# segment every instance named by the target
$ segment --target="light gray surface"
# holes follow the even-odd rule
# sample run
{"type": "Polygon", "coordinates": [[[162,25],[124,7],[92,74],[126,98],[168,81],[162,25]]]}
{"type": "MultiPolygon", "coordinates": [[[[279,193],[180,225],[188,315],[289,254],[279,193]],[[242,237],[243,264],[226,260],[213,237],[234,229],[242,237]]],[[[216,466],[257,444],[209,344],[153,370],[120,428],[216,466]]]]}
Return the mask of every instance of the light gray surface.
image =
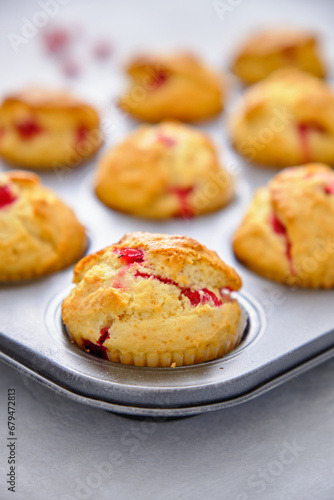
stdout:
{"type": "Polygon", "coordinates": [[[1,400],[0,419],[1,423],[0,490],[1,499],[34,500],[62,500],[81,497],[76,490],[79,481],[100,487],[89,487],[86,498],[104,500],[168,500],[173,499],[182,500],[208,498],[215,500],[332,500],[334,493],[333,464],[334,406],[334,359],[264,395],[240,406],[185,419],[156,423],[151,420],[144,423],[75,403],[48,390],[1,363],[0,396],[1,400]],[[6,413],[5,403],[8,387],[15,387],[17,392],[18,452],[18,493],[6,494],[3,481],[5,460],[4,445],[6,413]],[[117,450],[121,455],[122,463],[115,466],[111,477],[90,476],[95,466],[103,463],[108,473],[109,454],[117,450]],[[295,455],[282,451],[297,444],[295,455]]]}
{"type": "MultiPolygon", "coordinates": [[[[15,499],[65,499],[65,493],[78,499],[77,480],[95,479],[100,486],[86,491],[86,498],[115,499],[173,498],[180,499],[210,497],[216,499],[329,499],[334,497],[332,475],[333,465],[333,360],[258,399],[233,408],[183,420],[147,425],[74,403],[25,378],[1,363],[1,432],[6,436],[6,400],[8,387],[16,387],[18,403],[17,415],[19,444],[18,490],[15,499]],[[90,476],[93,464],[110,461],[109,453],[117,449],[122,455],[123,463],[115,466],[113,477],[90,476]],[[283,450],[295,443],[301,448],[293,459],[283,450]],[[267,474],[260,485],[257,481],[260,474],[267,474]]],[[[154,48],[189,47],[204,55],[216,67],[225,66],[236,42],[248,31],[266,23],[283,22],[311,27],[323,33],[327,56],[333,60],[333,6],[330,1],[269,1],[251,0],[223,2],[232,6],[221,20],[210,1],[139,1],[112,2],[72,0],[60,9],[54,21],[76,21],[87,25],[91,36],[99,32],[111,35],[115,42],[114,72],[91,65],[83,78],[69,85],[101,107],[121,88],[122,80],[116,70],[119,63],[137,47],[154,48]]],[[[23,17],[31,18],[40,7],[37,2],[2,2],[0,20],[1,39],[0,54],[2,69],[0,87],[1,93],[31,82],[59,83],[59,74],[53,65],[40,54],[35,37],[15,56],[8,45],[8,31],[20,32],[23,17]]],[[[183,232],[190,233],[202,230],[206,237],[210,235],[211,247],[217,247],[221,241],[218,218],[212,217],[209,225],[205,220],[183,232]]],[[[81,200],[72,200],[73,178],[59,183],[64,199],[73,204],[88,226],[95,226],[83,209],[81,200]]],[[[331,314],[317,293],[317,302],[310,301],[317,312],[313,321],[326,328],[332,326],[331,314]]],[[[235,168],[256,185],[263,184],[271,174],[238,163],[235,168]]],[[[124,231],[138,228],[137,224],[128,218],[122,218],[123,228],[111,222],[112,239],[116,240],[124,231]]],[[[270,295],[276,288],[264,282],[261,294],[268,298],[266,313],[277,310],[276,295],[270,295]]],[[[15,497],[7,494],[3,478],[6,472],[4,438],[0,489],[1,499],[15,497]]],[[[131,124],[117,121],[111,143],[122,136],[131,124]]],[[[226,146],[219,119],[213,134],[219,148],[226,146]]],[[[235,164],[235,155],[225,148],[223,155],[226,163],[233,168],[235,164]]],[[[90,176],[88,168],[82,170],[78,187],[79,191],[90,176]]],[[[287,346],[291,346],[303,332],[296,327],[287,346]]],[[[239,183],[245,204],[250,193],[246,184],[239,183]]],[[[13,321],[17,312],[14,290],[10,311],[13,321]]],[[[243,271],[247,291],[252,283],[252,274],[243,271]]],[[[289,316],[281,314],[280,326],[283,330],[289,323],[289,316]]],[[[48,184],[53,184],[53,175],[45,174],[42,179],[48,184]]],[[[67,286],[70,272],[62,274],[63,283],[67,286]]],[[[171,224],[166,232],[174,232],[177,227],[171,224]]],[[[299,314],[303,315],[303,306],[300,300],[299,314]]],[[[229,235],[233,228],[231,224],[225,231],[229,235]]],[[[312,337],[312,324],[306,334],[312,337]]],[[[100,242],[97,236],[95,243],[97,249],[100,242]]]]}

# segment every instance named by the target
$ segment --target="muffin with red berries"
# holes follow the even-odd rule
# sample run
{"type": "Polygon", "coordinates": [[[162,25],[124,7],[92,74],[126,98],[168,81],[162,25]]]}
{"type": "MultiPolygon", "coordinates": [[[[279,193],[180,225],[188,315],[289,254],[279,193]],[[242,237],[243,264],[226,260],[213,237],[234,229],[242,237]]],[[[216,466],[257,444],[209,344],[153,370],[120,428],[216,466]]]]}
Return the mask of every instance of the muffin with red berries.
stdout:
{"type": "Polygon", "coordinates": [[[65,326],[72,340],[89,353],[114,362],[139,366],[162,367],[189,365],[211,360],[224,355],[236,347],[241,340],[240,311],[238,303],[230,292],[240,290],[241,280],[237,273],[220,259],[216,253],[189,237],[137,232],[125,235],[119,242],[81,260],[75,267],[74,278],[75,287],[62,304],[62,315],[65,326]]]}
{"type": "Polygon", "coordinates": [[[321,164],[309,164],[304,166],[286,169],[274,177],[267,186],[258,190],[241,224],[234,235],[233,244],[235,254],[240,261],[257,273],[267,278],[289,285],[312,288],[334,288],[334,254],[333,250],[334,234],[334,175],[331,169],[321,164]]]}
{"type": "Polygon", "coordinates": [[[281,69],[247,90],[239,102],[239,106],[231,116],[230,121],[230,134],[235,149],[248,160],[265,166],[278,167],[293,166],[315,161],[334,164],[334,93],[330,87],[317,78],[294,69],[281,69]]]}
{"type": "Polygon", "coordinates": [[[272,28],[272,29],[260,31],[248,37],[239,49],[232,64],[232,71],[246,84],[253,84],[265,78],[274,71],[280,68],[287,67],[293,67],[313,75],[320,78],[324,78],[325,74],[325,68],[320,56],[317,37],[313,34],[302,30],[282,28],[272,28]]]}
{"type": "Polygon", "coordinates": [[[87,247],[87,239],[84,227],[80,224],[72,210],[64,203],[50,190],[40,184],[39,176],[27,172],[14,171],[0,174],[0,282],[7,282],[35,278],[46,275],[64,268],[74,263],[81,258],[87,247]]]}
{"type": "Polygon", "coordinates": [[[181,53],[168,55],[148,55],[134,58],[128,66],[127,71],[131,79],[131,85],[128,91],[121,98],[119,104],[121,108],[139,120],[155,123],[167,119],[174,119],[186,122],[195,122],[205,120],[213,117],[222,111],[224,98],[224,83],[221,76],[209,68],[193,55],[188,53],[181,53]]]}
{"type": "Polygon", "coordinates": [[[165,219],[173,217],[182,217],[186,218],[218,210],[230,202],[234,195],[234,185],[232,175],[221,167],[217,152],[209,138],[201,132],[184,125],[172,122],[165,122],[155,126],[143,125],[133,132],[121,143],[109,151],[102,157],[98,166],[95,183],[97,196],[108,207],[137,216],[155,219],[165,219]]]}
{"type": "Polygon", "coordinates": [[[5,98],[0,108],[0,157],[8,163],[30,169],[58,169],[62,167],[75,167],[91,158],[98,150],[102,143],[102,134],[99,124],[99,118],[95,109],[89,105],[77,99],[65,91],[51,90],[40,88],[30,88],[5,98]]]}

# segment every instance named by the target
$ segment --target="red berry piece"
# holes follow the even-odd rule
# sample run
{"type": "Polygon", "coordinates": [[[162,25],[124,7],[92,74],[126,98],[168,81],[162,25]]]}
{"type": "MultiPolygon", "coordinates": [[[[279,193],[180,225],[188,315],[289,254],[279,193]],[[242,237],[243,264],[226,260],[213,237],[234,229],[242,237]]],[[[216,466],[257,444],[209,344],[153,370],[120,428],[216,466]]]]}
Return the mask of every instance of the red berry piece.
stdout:
{"type": "Polygon", "coordinates": [[[76,130],[76,142],[77,144],[81,143],[86,140],[88,134],[88,130],[86,126],[84,125],[80,125],[76,130]]]}
{"type": "Polygon", "coordinates": [[[83,339],[82,344],[84,349],[94,356],[104,359],[108,359],[107,353],[107,349],[102,345],[95,344],[89,340],[87,339],[83,339]]]}
{"type": "Polygon", "coordinates": [[[285,227],[277,217],[274,213],[271,220],[272,227],[275,233],[278,234],[286,236],[286,229],[285,227]]]}
{"type": "Polygon", "coordinates": [[[151,278],[159,281],[166,284],[173,285],[179,287],[178,283],[168,278],[166,278],[159,276],[153,275],[148,273],[144,273],[139,271],[137,271],[135,275],[135,277],[141,277],[145,279],[149,279],[151,278]]]}
{"type": "Polygon", "coordinates": [[[195,307],[201,303],[201,296],[199,292],[200,291],[194,290],[194,291],[190,289],[183,289],[182,292],[182,294],[188,298],[191,304],[191,305],[195,307]]]}
{"type": "Polygon", "coordinates": [[[300,143],[303,159],[306,163],[312,161],[312,154],[310,146],[310,134],[315,132],[319,133],[323,133],[324,129],[319,124],[311,123],[299,123],[297,127],[297,132],[299,136],[300,143]]]}
{"type": "Polygon", "coordinates": [[[100,337],[98,341],[98,344],[102,345],[106,340],[110,338],[109,330],[110,326],[108,324],[108,326],[101,328],[100,333],[100,337]]]}
{"type": "Polygon", "coordinates": [[[168,80],[169,76],[166,72],[162,70],[158,70],[151,74],[151,77],[148,83],[149,88],[153,90],[155,90],[161,87],[168,80]]]}
{"type": "Polygon", "coordinates": [[[194,214],[192,209],[189,203],[188,196],[193,192],[194,188],[193,186],[186,188],[174,187],[169,189],[169,192],[175,194],[177,197],[179,201],[179,211],[176,215],[176,216],[181,217],[183,217],[187,219],[192,218],[194,214]]]}
{"type": "Polygon", "coordinates": [[[15,126],[16,130],[20,136],[21,139],[25,140],[29,140],[33,138],[43,132],[43,131],[42,127],[34,120],[32,119],[19,123],[18,122],[15,126]]]}
{"type": "Polygon", "coordinates": [[[126,265],[132,264],[136,262],[141,264],[144,260],[144,254],[142,250],[134,248],[117,248],[119,249],[115,249],[115,253],[117,253],[119,258],[123,264],[128,264],[126,265]]]}
{"type": "Polygon", "coordinates": [[[325,187],[325,193],[328,194],[334,194],[334,180],[332,181],[330,181],[325,187]]]}
{"type": "Polygon", "coordinates": [[[206,303],[212,301],[216,307],[218,307],[222,305],[222,301],[211,291],[206,288],[205,288],[201,290],[202,294],[202,303],[206,303]]]}
{"type": "Polygon", "coordinates": [[[271,224],[272,228],[276,234],[277,234],[284,237],[286,246],[286,255],[288,259],[290,264],[291,272],[294,273],[292,265],[291,248],[291,243],[288,237],[287,231],[284,225],[279,220],[275,214],[273,214],[271,218],[271,224]]]}
{"type": "Polygon", "coordinates": [[[16,200],[16,198],[11,191],[8,185],[0,185],[0,208],[1,208],[12,203],[16,200]]]}
{"type": "Polygon", "coordinates": [[[184,288],[186,289],[182,289],[182,294],[186,296],[190,301],[191,305],[195,307],[200,304],[204,304],[208,303],[212,301],[214,303],[215,307],[218,307],[222,305],[222,301],[216,297],[214,293],[210,291],[206,288],[199,290],[192,290],[189,288],[184,288]]]}
{"type": "Polygon", "coordinates": [[[108,359],[106,346],[104,348],[103,344],[106,340],[110,338],[109,330],[110,326],[109,325],[100,329],[100,337],[97,342],[96,344],[87,339],[83,339],[83,346],[86,351],[88,351],[95,356],[99,357],[103,359],[108,359]]]}
{"type": "Polygon", "coordinates": [[[195,307],[200,304],[204,304],[212,301],[216,307],[221,306],[223,302],[217,298],[215,294],[206,288],[199,290],[193,290],[190,288],[181,288],[178,283],[168,278],[163,277],[137,271],[134,277],[141,277],[145,279],[149,279],[151,278],[159,281],[165,284],[175,286],[180,289],[182,295],[186,296],[190,301],[191,305],[195,307]]]}
{"type": "Polygon", "coordinates": [[[176,140],[170,137],[169,137],[162,133],[158,133],[157,136],[157,140],[162,143],[168,147],[172,147],[176,145],[176,140]]]}

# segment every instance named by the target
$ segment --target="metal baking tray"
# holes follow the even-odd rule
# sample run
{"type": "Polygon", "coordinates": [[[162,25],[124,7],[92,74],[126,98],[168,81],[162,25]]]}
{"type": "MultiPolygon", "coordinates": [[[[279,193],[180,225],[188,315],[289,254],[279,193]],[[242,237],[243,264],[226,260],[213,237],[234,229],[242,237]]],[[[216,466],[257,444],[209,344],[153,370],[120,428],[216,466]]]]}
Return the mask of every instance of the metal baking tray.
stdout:
{"type": "MultiPolygon", "coordinates": [[[[234,258],[230,243],[232,234],[239,223],[256,187],[265,184],[276,173],[248,165],[230,149],[221,117],[200,128],[211,135],[221,155],[222,162],[237,178],[237,196],[230,205],[217,213],[188,220],[177,219],[164,222],[154,222],[117,213],[104,207],[95,196],[93,189],[93,176],[97,159],[84,166],[64,172],[49,172],[40,174],[44,183],[52,188],[70,205],[87,228],[90,240],[89,254],[119,240],[125,232],[139,230],[191,236],[217,252],[227,263],[235,267],[243,279],[243,288],[237,296],[243,312],[244,337],[239,347],[224,358],[198,365],[176,368],[147,368],[127,366],[100,359],[86,353],[70,342],[63,328],[60,311],[61,303],[71,289],[72,267],[39,280],[0,286],[0,358],[54,390],[82,403],[116,412],[140,416],[170,417],[191,415],[235,405],[258,395],[334,355],[334,316],[331,310],[334,299],[334,291],[290,289],[261,278],[240,265],[234,258]]],[[[109,147],[137,125],[123,115],[117,118],[116,110],[109,107],[107,112],[113,114],[116,134],[104,147],[109,147]]]]}

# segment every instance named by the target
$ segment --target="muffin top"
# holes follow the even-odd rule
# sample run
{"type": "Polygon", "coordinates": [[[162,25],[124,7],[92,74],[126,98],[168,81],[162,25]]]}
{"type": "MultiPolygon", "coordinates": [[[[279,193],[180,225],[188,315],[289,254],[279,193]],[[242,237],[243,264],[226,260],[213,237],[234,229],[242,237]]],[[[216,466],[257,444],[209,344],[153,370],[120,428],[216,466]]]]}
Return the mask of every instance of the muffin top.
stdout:
{"type": "Polygon", "coordinates": [[[167,218],[176,216],[187,217],[216,210],[227,204],[234,195],[233,177],[220,166],[218,155],[210,139],[202,133],[187,126],[172,122],[164,122],[156,126],[142,125],[122,142],[103,156],[98,167],[96,179],[96,191],[99,198],[108,206],[134,215],[152,218],[167,218]]]}
{"type": "Polygon", "coordinates": [[[252,84],[264,78],[277,69],[284,67],[294,67],[318,77],[323,78],[325,75],[325,69],[318,53],[318,46],[317,37],[312,33],[300,30],[283,28],[271,28],[271,29],[260,31],[249,36],[242,44],[238,50],[232,65],[232,70],[245,84],[252,84]]]}
{"type": "Polygon", "coordinates": [[[20,105],[37,110],[54,110],[71,111],[79,110],[82,112],[86,112],[88,117],[95,119],[97,115],[93,108],[83,101],[77,98],[67,90],[61,89],[53,89],[41,87],[29,87],[5,97],[2,104],[2,109],[13,109],[14,105],[20,105]]]}
{"type": "MultiPolygon", "coordinates": [[[[169,278],[182,287],[188,286],[197,288],[207,286],[218,290],[224,288],[237,291],[241,286],[241,280],[237,273],[220,259],[216,252],[210,250],[192,238],[184,236],[136,232],[128,233],[117,243],[84,258],[74,268],[74,282],[78,283],[85,278],[87,272],[94,268],[94,274],[101,270],[100,278],[109,280],[110,276],[104,266],[95,268],[103,262],[115,270],[119,270],[125,265],[130,265],[130,277],[139,267],[141,271],[146,271],[150,274],[169,278]],[[136,264],[133,268],[132,264],[136,264]]],[[[119,277],[117,276],[116,282],[119,283],[119,277]]]]}
{"type": "Polygon", "coordinates": [[[145,55],[134,58],[127,67],[127,71],[132,81],[130,89],[120,100],[120,105],[123,109],[139,119],[151,122],[157,122],[167,119],[176,119],[181,121],[190,122],[202,120],[212,117],[221,111],[223,106],[223,81],[221,77],[203,64],[200,60],[188,52],[168,55],[145,55]]]}
{"type": "Polygon", "coordinates": [[[72,210],[67,206],[49,189],[41,185],[39,177],[35,174],[18,171],[12,171],[7,173],[0,173],[0,281],[8,281],[34,278],[63,268],[71,264],[80,258],[87,246],[87,240],[84,228],[77,220],[72,210]]]}
{"type": "Polygon", "coordinates": [[[262,81],[256,84],[246,91],[240,100],[239,104],[230,118],[230,130],[234,146],[242,155],[247,156],[249,160],[279,167],[284,166],[291,166],[315,160],[328,163],[334,162],[334,94],[331,88],[317,78],[292,68],[287,68],[278,70],[262,81]]]}
{"type": "Polygon", "coordinates": [[[272,179],[267,186],[258,190],[244,219],[234,236],[234,251],[239,259],[258,273],[270,278],[287,284],[315,288],[329,288],[334,286],[334,255],[333,251],[334,231],[332,222],[334,215],[334,175],[331,169],[321,164],[309,164],[304,166],[286,169],[272,179]]]}
{"type": "Polygon", "coordinates": [[[264,30],[254,33],[245,40],[241,50],[243,53],[250,54],[263,54],[269,52],[275,51],[278,49],[290,47],[290,46],[303,45],[309,42],[315,43],[316,39],[315,35],[307,32],[290,28],[281,28],[272,28],[269,30],[264,30]]]}
{"type": "Polygon", "coordinates": [[[94,108],[65,91],[34,87],[26,89],[6,97],[0,107],[0,155],[6,162],[23,168],[40,169],[55,169],[60,166],[77,166],[94,155],[103,142],[103,135],[100,129],[98,114],[94,108]]]}
{"type": "Polygon", "coordinates": [[[64,90],[53,90],[44,88],[32,87],[8,96],[4,99],[0,108],[0,126],[5,134],[7,128],[15,128],[18,135],[22,140],[27,140],[34,137],[43,132],[51,132],[56,133],[66,128],[72,127],[79,124],[80,127],[93,128],[99,126],[99,120],[98,115],[94,108],[90,106],[86,103],[78,99],[68,92],[64,90]]]}

